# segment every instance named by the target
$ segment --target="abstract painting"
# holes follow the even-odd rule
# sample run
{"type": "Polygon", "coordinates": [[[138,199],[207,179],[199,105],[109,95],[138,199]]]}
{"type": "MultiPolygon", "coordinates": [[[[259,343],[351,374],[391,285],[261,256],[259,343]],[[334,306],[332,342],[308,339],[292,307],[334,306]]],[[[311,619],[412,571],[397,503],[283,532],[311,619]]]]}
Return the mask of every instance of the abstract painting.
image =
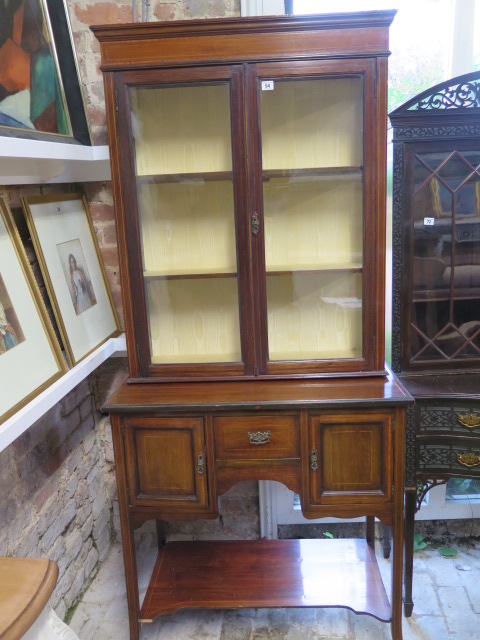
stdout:
{"type": "Polygon", "coordinates": [[[71,137],[72,131],[69,115],[46,5],[43,0],[0,0],[0,126],[17,132],[36,132],[71,137]]]}

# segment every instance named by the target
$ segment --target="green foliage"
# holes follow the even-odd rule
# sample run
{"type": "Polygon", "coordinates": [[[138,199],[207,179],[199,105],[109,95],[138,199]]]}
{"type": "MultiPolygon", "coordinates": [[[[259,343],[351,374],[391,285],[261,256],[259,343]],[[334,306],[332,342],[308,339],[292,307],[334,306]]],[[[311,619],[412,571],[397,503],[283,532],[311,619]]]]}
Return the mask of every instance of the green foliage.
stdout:
{"type": "Polygon", "coordinates": [[[333,539],[334,537],[335,536],[331,533],[327,531],[328,532],[323,532],[323,536],[329,538],[329,539],[333,539]]]}
{"type": "Polygon", "coordinates": [[[444,557],[447,558],[453,558],[457,557],[458,553],[457,549],[453,548],[445,547],[439,549],[440,554],[444,557]]]}
{"type": "Polygon", "coordinates": [[[427,543],[423,540],[423,537],[419,534],[415,534],[414,537],[414,544],[413,548],[414,552],[417,552],[422,550],[426,548],[427,547],[427,543]]]}

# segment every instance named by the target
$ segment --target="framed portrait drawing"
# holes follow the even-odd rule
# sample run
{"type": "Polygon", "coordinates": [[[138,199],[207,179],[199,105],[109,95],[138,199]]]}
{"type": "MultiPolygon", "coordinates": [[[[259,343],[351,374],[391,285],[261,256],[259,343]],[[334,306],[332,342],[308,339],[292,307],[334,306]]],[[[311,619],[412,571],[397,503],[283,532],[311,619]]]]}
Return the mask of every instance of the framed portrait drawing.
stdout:
{"type": "Polygon", "coordinates": [[[0,387],[0,425],[9,417],[60,377],[68,369],[46,311],[44,304],[8,206],[6,200],[0,195],[0,387]]]}
{"type": "Polygon", "coordinates": [[[65,0],[0,0],[0,135],[45,140],[80,143],[90,145],[91,141],[72,34],[65,0]]]}
{"type": "Polygon", "coordinates": [[[85,198],[79,193],[22,198],[22,202],[29,229],[69,363],[73,366],[108,339],[120,334],[120,326],[106,278],[105,272],[85,198]]]}

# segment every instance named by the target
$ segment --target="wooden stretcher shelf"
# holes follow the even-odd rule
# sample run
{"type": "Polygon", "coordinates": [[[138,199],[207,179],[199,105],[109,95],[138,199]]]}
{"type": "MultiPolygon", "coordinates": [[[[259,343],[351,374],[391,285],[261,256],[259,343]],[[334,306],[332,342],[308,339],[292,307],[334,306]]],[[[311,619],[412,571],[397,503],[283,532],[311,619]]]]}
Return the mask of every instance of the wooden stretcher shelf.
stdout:
{"type": "Polygon", "coordinates": [[[386,622],[391,621],[391,609],[379,571],[374,551],[364,540],[356,539],[336,540],[274,540],[169,542],[159,553],[140,614],[141,622],[151,622],[160,614],[170,614],[181,608],[341,607],[348,608],[357,613],[364,613],[386,622]]]}

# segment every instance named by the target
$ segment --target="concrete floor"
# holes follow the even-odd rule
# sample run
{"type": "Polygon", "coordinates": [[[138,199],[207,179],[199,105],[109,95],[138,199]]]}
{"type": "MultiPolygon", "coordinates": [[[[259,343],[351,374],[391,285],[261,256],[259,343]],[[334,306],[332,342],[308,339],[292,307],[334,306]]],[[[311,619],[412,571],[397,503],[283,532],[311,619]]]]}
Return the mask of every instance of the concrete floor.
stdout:
{"type": "MultiPolygon", "coordinates": [[[[164,617],[151,624],[142,626],[141,640],[391,640],[389,625],[365,615],[358,616],[345,609],[246,609],[234,611],[207,610],[195,611],[179,611],[172,616],[164,617]]],[[[457,558],[444,559],[436,548],[429,548],[414,555],[414,611],[412,618],[403,618],[403,640],[478,640],[480,636],[480,549],[459,547],[457,558]]],[[[70,626],[77,634],[80,640],[129,640],[129,632],[121,544],[113,547],[72,618],[70,626]]],[[[143,599],[156,556],[156,550],[146,546],[138,551],[139,585],[143,599]]],[[[390,582],[390,562],[381,556],[380,546],[377,541],[378,563],[388,591],[390,582]]]]}

